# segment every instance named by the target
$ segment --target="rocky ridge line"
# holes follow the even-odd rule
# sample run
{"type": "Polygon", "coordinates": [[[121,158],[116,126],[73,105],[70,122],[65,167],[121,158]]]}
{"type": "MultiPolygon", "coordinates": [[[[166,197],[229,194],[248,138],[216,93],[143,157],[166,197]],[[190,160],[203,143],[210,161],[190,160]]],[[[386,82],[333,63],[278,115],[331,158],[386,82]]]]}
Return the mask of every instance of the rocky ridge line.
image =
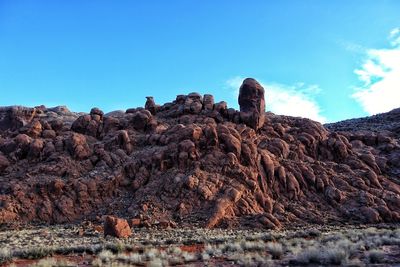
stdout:
{"type": "Polygon", "coordinates": [[[152,97],[148,97],[144,108],[129,109],[125,112],[114,112],[106,114],[94,107],[89,114],[75,114],[62,107],[56,112],[43,106],[34,108],[14,107],[0,108],[0,224],[10,225],[18,223],[69,223],[86,219],[93,220],[107,214],[141,221],[149,225],[168,220],[182,225],[197,224],[206,227],[250,227],[279,228],[294,224],[315,223],[357,223],[400,222],[400,203],[399,164],[400,147],[398,136],[390,130],[377,133],[370,132],[335,131],[334,125],[323,126],[319,123],[306,119],[265,113],[264,89],[253,79],[246,79],[241,86],[239,100],[241,111],[229,108],[225,102],[214,103],[213,96],[194,93],[179,96],[172,102],[157,106],[152,97]]]}

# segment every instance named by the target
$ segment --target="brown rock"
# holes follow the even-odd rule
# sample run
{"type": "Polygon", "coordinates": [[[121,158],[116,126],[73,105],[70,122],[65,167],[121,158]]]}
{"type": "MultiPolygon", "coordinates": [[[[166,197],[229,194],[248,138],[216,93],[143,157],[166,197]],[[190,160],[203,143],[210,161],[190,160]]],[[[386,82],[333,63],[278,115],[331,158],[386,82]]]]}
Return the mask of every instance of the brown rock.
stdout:
{"type": "Polygon", "coordinates": [[[9,160],[3,155],[0,154],[0,172],[6,169],[10,164],[9,160]]]}
{"type": "Polygon", "coordinates": [[[56,137],[56,132],[53,130],[52,130],[47,129],[42,132],[42,137],[45,138],[52,139],[56,137]]]}
{"type": "Polygon", "coordinates": [[[96,108],[86,115],[78,114],[58,108],[39,107],[25,117],[22,110],[19,114],[0,111],[0,177],[0,223],[70,223],[112,212],[123,216],[140,218],[139,225],[170,227],[174,218],[179,226],[202,222],[209,227],[235,227],[280,228],[305,223],[355,223],[400,222],[400,185],[398,179],[400,172],[400,111],[325,126],[307,119],[265,113],[265,124],[261,129],[254,119],[260,114],[254,107],[263,106],[257,95],[257,85],[251,84],[256,90],[247,92],[250,96],[242,98],[244,111],[240,113],[222,102],[212,105],[212,98],[194,93],[179,97],[174,101],[157,108],[156,114],[141,108],[105,115],[96,108]],[[42,128],[41,135],[28,130],[39,121],[42,128]]]}
{"type": "Polygon", "coordinates": [[[40,157],[40,155],[43,149],[44,145],[44,144],[43,140],[39,139],[34,139],[30,144],[28,155],[28,157],[32,158],[36,158],[40,157]]]}
{"type": "Polygon", "coordinates": [[[362,207],[361,210],[361,212],[364,217],[366,222],[369,223],[377,223],[381,221],[381,219],[378,212],[374,209],[370,207],[362,207]]]}
{"type": "Polygon", "coordinates": [[[83,159],[88,158],[91,154],[90,148],[89,147],[86,141],[86,137],[85,136],[80,134],[75,133],[71,135],[70,139],[67,140],[67,145],[70,152],[73,157],[77,159],[83,159]]]}
{"type": "Polygon", "coordinates": [[[145,105],[145,109],[149,111],[152,115],[155,115],[157,110],[157,107],[154,101],[154,98],[151,96],[147,96],[146,99],[147,99],[145,105]]]}
{"type": "Polygon", "coordinates": [[[104,236],[108,235],[120,238],[126,238],[132,235],[132,232],[130,227],[127,221],[124,219],[119,218],[111,216],[107,216],[105,219],[104,228],[104,236]]]}
{"type": "Polygon", "coordinates": [[[90,114],[91,115],[93,116],[94,115],[100,116],[99,117],[102,121],[104,114],[104,112],[98,108],[96,107],[95,107],[91,109],[90,114]]]}
{"type": "Polygon", "coordinates": [[[209,94],[205,94],[203,98],[204,99],[203,102],[203,109],[206,110],[210,111],[213,110],[214,106],[214,98],[213,96],[209,94]]]}
{"type": "Polygon", "coordinates": [[[137,228],[141,226],[142,225],[141,220],[142,219],[136,218],[132,219],[129,221],[129,223],[130,227],[133,228],[137,228]]]}
{"type": "Polygon", "coordinates": [[[42,132],[43,128],[42,129],[42,124],[37,120],[36,120],[32,122],[27,132],[28,135],[35,138],[40,136],[42,132]]]}
{"type": "Polygon", "coordinates": [[[265,119],[265,108],[264,89],[256,80],[251,78],[246,78],[243,82],[239,90],[239,97],[238,101],[240,106],[241,116],[241,120],[249,126],[256,130],[263,126],[265,119]]]}
{"type": "Polygon", "coordinates": [[[131,119],[131,122],[133,126],[136,130],[145,130],[147,125],[149,124],[152,118],[152,116],[150,112],[146,110],[141,110],[143,111],[138,111],[134,113],[131,119]]]}
{"type": "Polygon", "coordinates": [[[20,128],[26,125],[32,121],[36,114],[36,109],[34,108],[29,108],[18,106],[12,106],[8,107],[0,107],[0,130],[5,130],[10,129],[12,130],[20,128]]]}

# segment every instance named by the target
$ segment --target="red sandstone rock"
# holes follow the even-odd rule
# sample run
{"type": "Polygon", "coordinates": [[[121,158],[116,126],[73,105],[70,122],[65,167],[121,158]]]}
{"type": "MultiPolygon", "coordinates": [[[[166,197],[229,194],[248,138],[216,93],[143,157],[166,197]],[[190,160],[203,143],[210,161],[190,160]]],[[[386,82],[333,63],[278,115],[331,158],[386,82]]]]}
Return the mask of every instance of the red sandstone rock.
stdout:
{"type": "Polygon", "coordinates": [[[108,235],[120,238],[124,238],[128,237],[132,235],[132,232],[130,227],[128,223],[125,219],[117,218],[112,216],[108,216],[105,218],[104,229],[104,236],[108,235]]]}
{"type": "Polygon", "coordinates": [[[135,219],[131,219],[129,222],[130,227],[133,228],[137,228],[141,226],[142,224],[141,220],[138,218],[133,218],[135,219]]]}
{"type": "Polygon", "coordinates": [[[251,127],[257,130],[259,128],[263,126],[265,119],[265,109],[264,88],[255,80],[251,78],[246,78],[243,82],[239,90],[239,97],[238,101],[240,106],[241,116],[242,121],[251,127]]]}
{"type": "Polygon", "coordinates": [[[150,96],[149,96],[147,97],[146,98],[145,109],[149,111],[153,115],[155,115],[157,111],[157,107],[154,101],[154,98],[150,96]]]}
{"type": "Polygon", "coordinates": [[[330,125],[329,129],[311,120],[265,113],[265,124],[256,124],[253,115],[261,115],[263,94],[256,84],[251,81],[246,97],[241,99],[243,107],[242,113],[226,106],[226,102],[214,103],[211,96],[195,94],[178,96],[173,102],[157,107],[156,113],[140,108],[105,115],[95,107],[88,115],[72,113],[64,108],[0,108],[0,223],[26,222],[69,223],[105,214],[116,213],[128,218],[144,218],[139,224],[151,226],[161,222],[176,221],[178,225],[194,223],[210,227],[229,227],[238,226],[268,228],[278,228],[305,222],[317,223],[350,221],[355,222],[400,222],[400,186],[398,178],[400,174],[400,110],[374,117],[330,125]]]}

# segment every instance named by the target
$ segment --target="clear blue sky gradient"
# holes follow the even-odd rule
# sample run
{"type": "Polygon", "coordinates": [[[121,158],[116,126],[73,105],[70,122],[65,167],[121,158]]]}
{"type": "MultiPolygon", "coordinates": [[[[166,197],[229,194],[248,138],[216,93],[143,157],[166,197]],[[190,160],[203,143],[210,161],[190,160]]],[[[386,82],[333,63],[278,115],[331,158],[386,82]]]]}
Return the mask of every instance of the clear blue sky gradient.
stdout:
{"type": "MultiPolygon", "coordinates": [[[[283,1],[195,1],[104,1],[74,0],[62,1],[50,0],[46,1],[0,0],[0,105],[65,105],[76,111],[88,111],[95,105],[107,111],[145,105],[145,96],[152,95],[159,104],[172,101],[176,95],[194,91],[213,94],[217,100],[226,100],[231,107],[238,107],[236,100],[225,82],[236,76],[257,78],[267,81],[285,84],[300,82],[319,85],[322,90],[315,98],[322,109],[322,114],[331,121],[366,115],[357,102],[349,97],[354,87],[361,83],[353,72],[360,64],[363,55],[345,49],[343,43],[347,42],[359,44],[366,47],[384,47],[388,45],[387,34],[394,28],[400,26],[400,0],[387,0],[327,1],[323,0],[283,1]]],[[[268,87],[266,95],[268,107],[268,87]]]]}

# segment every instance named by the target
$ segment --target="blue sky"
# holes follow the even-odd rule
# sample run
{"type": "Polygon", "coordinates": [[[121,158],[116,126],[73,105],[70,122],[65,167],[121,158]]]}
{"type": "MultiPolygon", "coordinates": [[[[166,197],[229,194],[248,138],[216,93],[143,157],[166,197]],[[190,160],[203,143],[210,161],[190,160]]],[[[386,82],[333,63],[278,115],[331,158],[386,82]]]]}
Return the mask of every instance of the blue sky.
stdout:
{"type": "Polygon", "coordinates": [[[196,92],[213,94],[218,101],[225,100],[230,107],[238,108],[237,89],[244,77],[254,77],[265,85],[267,109],[279,114],[297,115],[325,122],[334,121],[387,111],[400,105],[400,0],[369,0],[237,1],[233,0],[219,1],[106,1],[0,0],[0,105],[66,105],[73,111],[89,111],[91,107],[98,106],[106,112],[144,105],[145,96],[152,95],[159,104],[172,101],[177,94],[196,92]]]}

